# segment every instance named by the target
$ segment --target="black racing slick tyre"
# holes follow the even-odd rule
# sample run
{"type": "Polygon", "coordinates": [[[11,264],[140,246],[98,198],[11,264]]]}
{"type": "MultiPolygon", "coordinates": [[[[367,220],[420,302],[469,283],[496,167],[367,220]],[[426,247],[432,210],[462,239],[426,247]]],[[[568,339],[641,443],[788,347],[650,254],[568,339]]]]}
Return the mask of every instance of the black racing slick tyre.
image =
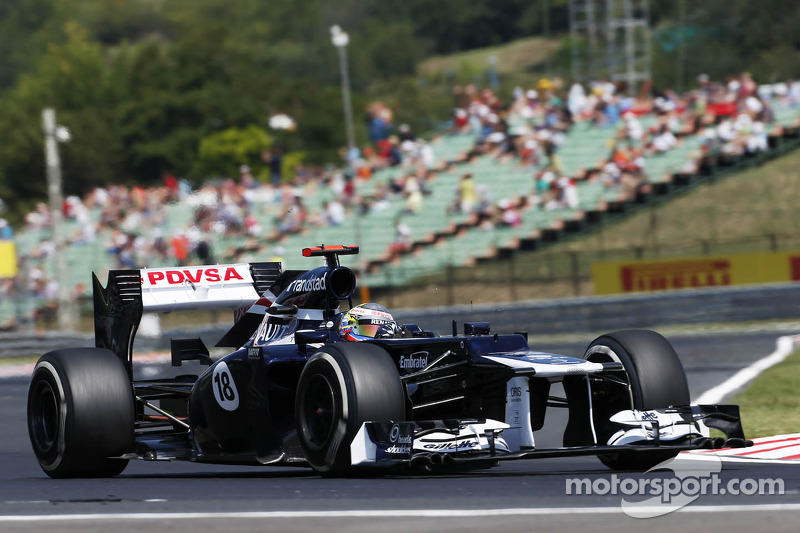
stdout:
{"type": "Polygon", "coordinates": [[[134,450],[134,427],[135,419],[133,390],[126,370],[120,359],[112,351],[95,348],[77,348],[52,351],[41,357],[35,366],[28,393],[27,410],[28,429],[32,447],[41,467],[48,476],[55,478],[84,477],[110,477],[121,473],[127,465],[128,460],[112,458],[134,450]]]}
{"type": "MultiPolygon", "coordinates": [[[[595,362],[620,362],[625,370],[615,377],[628,383],[626,387],[611,381],[592,381],[593,418],[599,444],[606,444],[611,436],[622,427],[609,421],[610,416],[627,409],[647,410],[690,404],[690,397],[686,376],[679,358],[671,344],[660,334],[647,330],[626,330],[603,335],[591,343],[585,352],[584,359],[595,362]]],[[[615,470],[632,470],[643,471],[678,454],[675,450],[662,452],[605,454],[598,457],[604,464],[615,470]]]]}
{"type": "Polygon", "coordinates": [[[337,343],[324,346],[308,359],[299,379],[296,396],[296,424],[299,442],[310,466],[320,473],[327,475],[347,475],[355,471],[351,465],[350,444],[364,422],[372,421],[405,420],[405,394],[396,365],[387,352],[378,346],[367,343],[337,343]]]}

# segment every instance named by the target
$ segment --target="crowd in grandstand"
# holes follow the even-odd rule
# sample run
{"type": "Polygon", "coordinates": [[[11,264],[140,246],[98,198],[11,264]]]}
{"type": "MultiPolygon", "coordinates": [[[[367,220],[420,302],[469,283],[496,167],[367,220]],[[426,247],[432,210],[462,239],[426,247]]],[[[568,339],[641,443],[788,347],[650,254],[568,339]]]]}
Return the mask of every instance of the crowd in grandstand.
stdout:
{"type": "MultiPolygon", "coordinates": [[[[638,95],[630,94],[623,85],[602,80],[586,85],[575,83],[566,88],[560,79],[542,79],[533,89],[515,88],[510,102],[504,102],[491,90],[473,86],[455,87],[452,126],[444,135],[471,135],[476,139],[472,148],[448,162],[436,157],[436,143],[419,138],[406,123],[395,127],[391,109],[380,101],[369,106],[367,124],[370,144],[362,149],[343,152],[344,167],[299,167],[293,177],[281,176],[279,153],[268,157],[272,179],[260,184],[247,166],[240,167],[238,176],[205,184],[193,191],[188,183],[166,174],[162,186],[149,188],[114,185],[95,189],[85,197],[69,196],[63,204],[63,216],[76,222],[77,229],[67,237],[71,247],[102,240],[115,268],[131,268],[153,264],[153,259],[181,264],[237,260],[243,253],[261,250],[266,259],[282,256],[282,238],[314,226],[336,226],[369,211],[390,209],[390,199],[404,199],[394,221],[397,239],[388,252],[390,258],[410,248],[410,233],[403,217],[423,216],[430,184],[442,170],[464,164],[462,177],[453,183],[453,200],[447,212],[474,215],[473,222],[486,228],[496,225],[518,226],[530,210],[579,209],[579,182],[594,179],[623,196],[632,194],[647,181],[647,158],[669,152],[693,135],[702,139],[699,152],[686,163],[685,171],[694,172],[709,154],[734,157],[767,149],[767,135],[774,121],[774,106],[793,107],[800,105],[800,83],[790,82],[758,86],[747,73],[716,83],[701,75],[694,90],[681,94],[644,87],[638,95]],[[531,191],[522,191],[518,199],[492,198],[489,188],[475,185],[468,162],[484,156],[531,171],[531,191]],[[559,151],[576,123],[610,131],[607,155],[574,175],[566,175],[559,151]],[[163,204],[189,205],[193,212],[178,228],[165,219],[163,204]],[[221,236],[240,238],[240,244],[221,250],[214,249],[221,236]],[[310,210],[308,199],[323,192],[326,199],[310,210]],[[390,179],[380,178],[382,169],[397,168],[390,179]],[[363,193],[365,183],[370,183],[369,194],[363,193]]],[[[52,240],[43,239],[28,256],[27,280],[21,283],[3,280],[3,295],[20,287],[52,302],[58,286],[37,265],[50,259],[55,250],[52,240]]],[[[25,219],[25,231],[43,230],[53,226],[48,206],[41,203],[25,219]]],[[[0,218],[0,238],[12,238],[11,227],[0,218]]]]}
{"type": "MultiPolygon", "coordinates": [[[[638,96],[629,94],[624,85],[601,81],[585,86],[575,82],[564,95],[561,80],[541,80],[536,89],[515,89],[512,103],[505,105],[488,89],[479,92],[473,85],[455,89],[456,104],[451,131],[478,135],[473,153],[491,154],[499,160],[515,158],[521,163],[537,169],[532,200],[547,209],[575,208],[574,179],[600,179],[608,187],[616,187],[629,195],[642,184],[647,173],[646,157],[666,153],[678,146],[686,136],[702,135],[702,152],[738,156],[766,150],[769,127],[774,121],[773,103],[793,108],[800,103],[800,84],[792,82],[758,86],[747,72],[721,83],[711,82],[706,75],[699,75],[696,89],[683,94],[670,91],[653,92],[646,85],[638,96]],[[565,143],[567,131],[577,122],[587,122],[595,127],[615,129],[614,141],[609,148],[609,156],[576,176],[564,176],[557,150],[565,143]],[[656,117],[651,126],[643,127],[641,116],[656,117]]],[[[698,154],[686,164],[686,171],[695,171],[703,154],[698,154]]]]}

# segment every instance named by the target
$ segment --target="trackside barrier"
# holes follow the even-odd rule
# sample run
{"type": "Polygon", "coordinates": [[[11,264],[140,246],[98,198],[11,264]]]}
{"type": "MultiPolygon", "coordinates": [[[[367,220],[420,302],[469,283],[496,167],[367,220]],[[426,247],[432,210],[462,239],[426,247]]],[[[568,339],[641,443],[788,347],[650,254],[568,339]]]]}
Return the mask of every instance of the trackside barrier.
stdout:
{"type": "Polygon", "coordinates": [[[581,297],[542,301],[529,301],[490,305],[458,306],[436,309],[407,309],[395,311],[394,316],[402,322],[414,323],[441,334],[449,334],[452,328],[452,320],[458,320],[460,332],[464,321],[492,321],[492,331],[499,332],[526,331],[532,334],[609,331],[630,328],[657,328],[664,325],[738,322],[800,319],[800,282],[665,292],[607,296],[581,297]]]}
{"type": "MultiPolygon", "coordinates": [[[[526,331],[531,334],[546,334],[608,331],[631,328],[658,328],[665,325],[752,322],[771,320],[800,320],[800,282],[787,283],[623,295],[569,298],[544,301],[528,301],[503,304],[391,310],[395,318],[402,323],[416,323],[425,329],[449,336],[452,329],[452,320],[458,321],[460,335],[465,321],[491,321],[493,332],[526,331]]],[[[0,332],[0,358],[39,355],[55,348],[94,345],[94,335],[85,333],[68,335],[56,332],[32,334],[0,332]]],[[[227,324],[213,324],[205,326],[165,331],[156,337],[136,336],[135,351],[169,350],[169,338],[221,337],[228,328],[227,324]]]]}

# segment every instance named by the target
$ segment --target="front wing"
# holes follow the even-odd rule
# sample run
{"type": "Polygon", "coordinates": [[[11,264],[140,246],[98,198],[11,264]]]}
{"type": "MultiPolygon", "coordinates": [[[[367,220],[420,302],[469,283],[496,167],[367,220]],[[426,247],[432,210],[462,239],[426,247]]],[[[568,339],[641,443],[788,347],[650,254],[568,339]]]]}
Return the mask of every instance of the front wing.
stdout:
{"type": "Polygon", "coordinates": [[[352,465],[383,467],[403,464],[424,466],[492,460],[505,460],[595,455],[624,452],[647,453],[728,447],[744,447],[753,444],[745,439],[738,415],[738,407],[726,405],[692,405],[645,411],[628,410],[618,413],[611,419],[622,427],[607,443],[596,443],[592,445],[541,449],[533,447],[513,447],[503,436],[503,432],[516,429],[508,424],[493,420],[446,420],[403,422],[385,421],[364,423],[350,445],[352,465]],[[727,438],[710,438],[709,427],[720,429],[727,438]]]}

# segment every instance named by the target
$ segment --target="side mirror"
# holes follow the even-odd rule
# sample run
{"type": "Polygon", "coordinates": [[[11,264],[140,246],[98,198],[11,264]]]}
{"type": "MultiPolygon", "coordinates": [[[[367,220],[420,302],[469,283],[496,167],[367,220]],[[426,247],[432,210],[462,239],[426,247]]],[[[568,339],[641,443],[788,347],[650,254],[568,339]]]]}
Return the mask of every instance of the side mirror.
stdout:
{"type": "Polygon", "coordinates": [[[289,316],[296,315],[298,310],[297,306],[293,305],[288,305],[286,306],[281,305],[268,307],[266,311],[269,315],[276,316],[289,316]]]}
{"type": "Polygon", "coordinates": [[[490,322],[468,322],[464,324],[464,334],[468,336],[487,335],[490,333],[490,322]]]}
{"type": "Polygon", "coordinates": [[[306,349],[306,345],[311,344],[325,343],[329,341],[329,331],[309,330],[299,330],[295,332],[295,344],[299,346],[302,349],[306,349]]]}
{"type": "Polygon", "coordinates": [[[403,336],[409,336],[415,338],[431,338],[436,337],[436,333],[429,331],[423,331],[418,325],[414,324],[403,324],[403,328],[407,334],[403,336]]]}

